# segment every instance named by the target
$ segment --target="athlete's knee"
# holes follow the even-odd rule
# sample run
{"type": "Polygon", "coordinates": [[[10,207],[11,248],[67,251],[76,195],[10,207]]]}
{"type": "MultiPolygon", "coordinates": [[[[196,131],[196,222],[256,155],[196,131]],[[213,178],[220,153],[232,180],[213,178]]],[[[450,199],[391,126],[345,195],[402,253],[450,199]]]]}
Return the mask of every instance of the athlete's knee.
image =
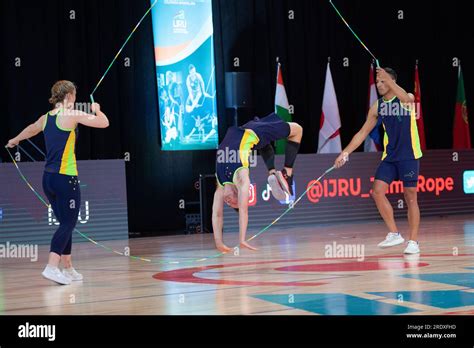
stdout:
{"type": "Polygon", "coordinates": [[[290,125],[290,138],[299,138],[301,139],[303,132],[303,127],[297,123],[293,122],[289,122],[288,124],[290,125]]]}
{"type": "Polygon", "coordinates": [[[375,186],[374,185],[371,195],[374,200],[378,200],[379,199],[384,198],[386,193],[384,188],[383,187],[375,186]]]}
{"type": "Polygon", "coordinates": [[[61,222],[58,231],[62,237],[68,239],[72,234],[77,224],[77,218],[75,219],[69,219],[66,221],[61,222]]]}
{"type": "Polygon", "coordinates": [[[417,192],[415,188],[409,188],[411,189],[405,188],[404,191],[404,196],[405,200],[408,205],[412,205],[417,204],[417,192]]]}
{"type": "Polygon", "coordinates": [[[297,134],[301,134],[302,136],[303,131],[303,127],[299,124],[295,122],[290,122],[290,126],[294,131],[297,134]]]}

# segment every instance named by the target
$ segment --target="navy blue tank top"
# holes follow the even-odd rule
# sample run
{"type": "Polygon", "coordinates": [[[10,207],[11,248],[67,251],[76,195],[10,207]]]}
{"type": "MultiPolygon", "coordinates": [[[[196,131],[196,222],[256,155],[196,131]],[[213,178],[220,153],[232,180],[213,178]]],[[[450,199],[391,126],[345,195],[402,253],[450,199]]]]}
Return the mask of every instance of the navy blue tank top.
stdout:
{"type": "Polygon", "coordinates": [[[46,147],[46,160],[45,171],[52,173],[57,173],[72,176],[78,176],[75,152],[75,148],[76,136],[75,129],[67,129],[61,128],[58,122],[58,118],[61,112],[60,110],[57,114],[53,115],[48,112],[45,116],[45,120],[43,130],[46,147]]]}
{"type": "Polygon", "coordinates": [[[234,177],[238,170],[249,167],[249,157],[252,149],[259,141],[259,139],[253,130],[233,126],[229,128],[223,140],[219,146],[216,157],[216,176],[219,185],[230,184],[234,184],[234,177]]]}
{"type": "Polygon", "coordinates": [[[407,106],[403,105],[396,96],[389,100],[379,99],[377,108],[378,116],[381,118],[384,130],[384,151],[382,157],[382,161],[393,162],[407,160],[418,159],[422,157],[422,154],[417,127],[415,110],[410,110],[407,106]]]}

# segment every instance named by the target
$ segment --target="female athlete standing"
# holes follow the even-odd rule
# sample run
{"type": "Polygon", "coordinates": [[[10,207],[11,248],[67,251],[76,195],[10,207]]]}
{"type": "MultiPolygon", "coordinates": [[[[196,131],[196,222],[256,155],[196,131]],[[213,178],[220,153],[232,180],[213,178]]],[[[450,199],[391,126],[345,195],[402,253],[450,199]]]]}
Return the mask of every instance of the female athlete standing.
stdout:
{"type": "Polygon", "coordinates": [[[52,239],[48,263],[42,274],[46,278],[60,284],[66,285],[75,280],[79,281],[83,279],[82,275],[73,268],[71,258],[72,233],[76,225],[81,202],[75,153],[76,129],[78,124],[96,128],[105,128],[109,126],[109,122],[105,114],[100,111],[100,104],[93,103],[91,109],[96,115],[88,114],[74,109],[76,97],[76,87],[72,82],[63,80],[55,83],[52,88],[49,102],[54,106],[53,110],[42,116],[34,123],[30,125],[14,138],[8,141],[7,147],[12,148],[24,140],[32,137],[43,131],[46,147],[46,163],[43,178],[43,189],[60,224],[52,239]],[[62,272],[58,268],[61,261],[64,268],[62,272]]]}

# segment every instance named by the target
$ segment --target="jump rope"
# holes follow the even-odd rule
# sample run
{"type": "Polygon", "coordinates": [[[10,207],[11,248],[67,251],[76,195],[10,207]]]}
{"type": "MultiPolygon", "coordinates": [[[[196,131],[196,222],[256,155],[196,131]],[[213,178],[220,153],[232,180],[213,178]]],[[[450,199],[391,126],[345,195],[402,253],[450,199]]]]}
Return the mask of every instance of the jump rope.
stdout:
{"type": "MultiPolygon", "coordinates": [[[[202,262],[220,257],[228,253],[221,252],[205,257],[183,260],[175,260],[153,259],[137,256],[129,255],[125,252],[117,250],[101,243],[91,238],[76,228],[73,230],[88,241],[105,250],[130,259],[146,262],[151,264],[164,265],[189,264],[202,262]]],[[[335,169],[333,165],[325,171],[322,175],[312,182],[307,188],[295,201],[290,203],[287,209],[279,216],[253,236],[247,239],[247,242],[255,239],[265,232],[291,211],[312,188],[323,178],[335,169]]],[[[94,94],[119,56],[125,46],[141,24],[157,3],[159,0],[155,0],[138,22],[121,47],[115,56],[98,82],[90,95],[91,102],[94,103],[94,94]]],[[[19,167],[14,157],[7,146],[5,147],[20,177],[40,201],[49,209],[51,205],[34,189],[19,167]]],[[[365,49],[374,59],[379,68],[378,60],[352,29],[340,12],[331,0],[329,2],[343,22],[365,49]]],[[[35,159],[18,144],[18,148],[22,151],[35,163],[35,159]]],[[[27,139],[32,146],[44,156],[44,152],[39,149],[34,143],[27,139]]],[[[232,250],[238,250],[240,246],[235,246],[232,250]]]]}

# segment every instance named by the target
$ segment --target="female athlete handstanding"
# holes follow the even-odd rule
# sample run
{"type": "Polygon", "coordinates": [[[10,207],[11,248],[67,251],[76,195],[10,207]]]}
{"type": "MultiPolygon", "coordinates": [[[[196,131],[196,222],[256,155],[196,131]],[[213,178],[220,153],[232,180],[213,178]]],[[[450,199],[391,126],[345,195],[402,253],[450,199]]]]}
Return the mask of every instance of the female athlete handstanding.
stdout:
{"type": "Polygon", "coordinates": [[[72,233],[76,225],[81,202],[80,190],[75,156],[76,128],[78,124],[96,128],[105,128],[109,126],[109,122],[105,114],[100,111],[100,104],[93,103],[91,109],[96,115],[88,114],[74,109],[76,97],[76,88],[72,82],[63,80],[55,83],[51,90],[52,97],[48,101],[55,107],[8,142],[7,147],[12,148],[24,140],[32,137],[43,131],[46,145],[46,163],[43,178],[43,189],[60,224],[52,239],[48,263],[42,274],[46,278],[60,284],[67,285],[74,280],[81,281],[84,277],[73,268],[71,258],[72,233]],[[58,267],[61,260],[64,268],[62,273],[58,267]]]}

